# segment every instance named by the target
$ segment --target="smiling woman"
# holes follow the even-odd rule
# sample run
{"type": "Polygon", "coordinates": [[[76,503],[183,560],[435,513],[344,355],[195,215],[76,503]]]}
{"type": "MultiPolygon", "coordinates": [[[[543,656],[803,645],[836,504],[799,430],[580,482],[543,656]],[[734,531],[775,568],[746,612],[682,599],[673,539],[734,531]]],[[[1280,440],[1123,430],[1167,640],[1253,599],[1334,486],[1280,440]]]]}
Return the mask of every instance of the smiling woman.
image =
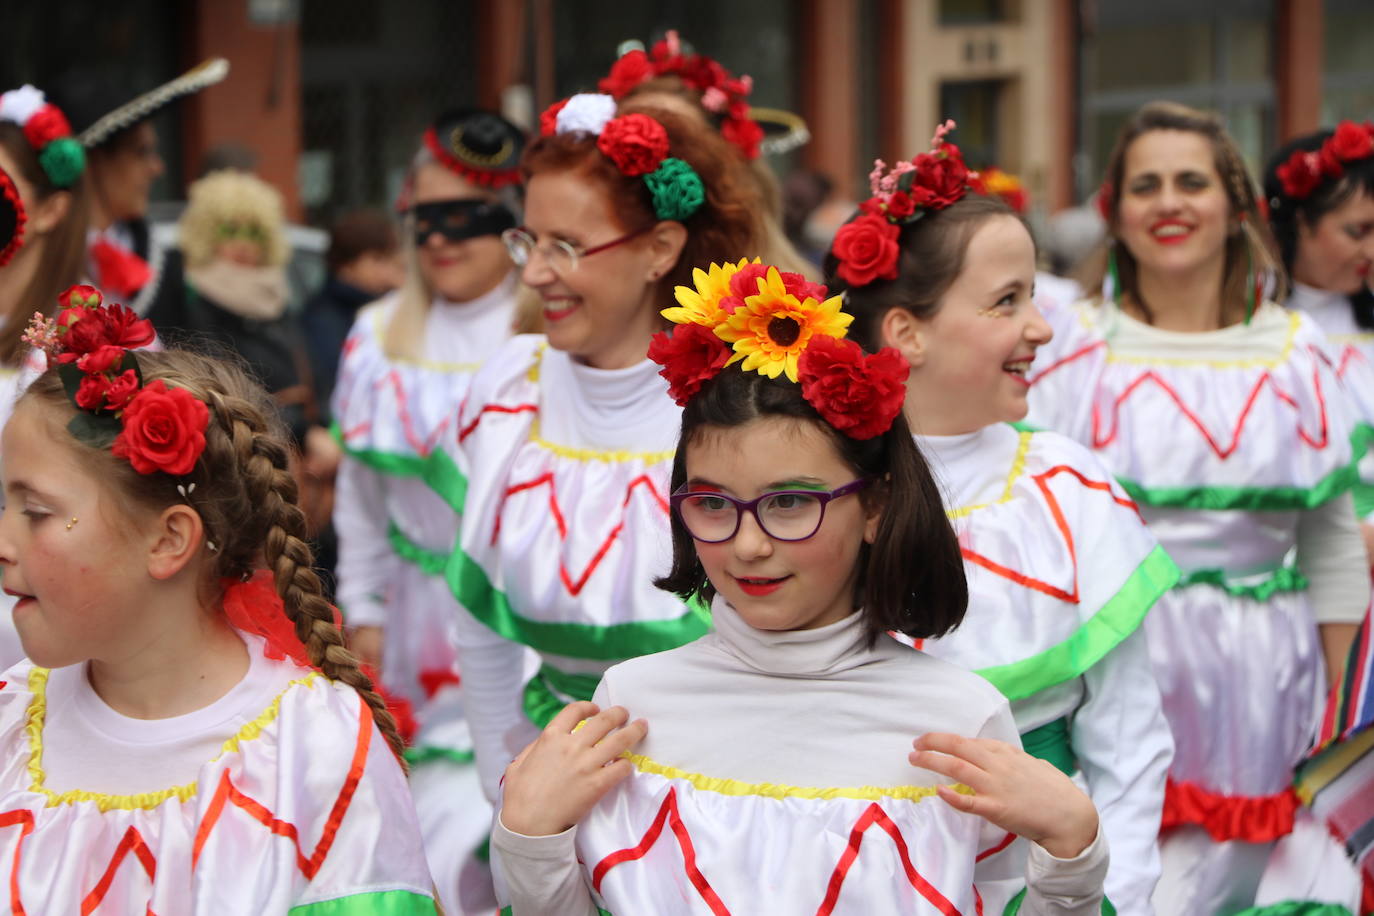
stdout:
{"type": "MultiPolygon", "coordinates": [[[[1292,771],[1307,749],[1329,662],[1341,659],[1370,598],[1367,565],[1349,491],[1354,480],[1353,418],[1320,332],[1307,316],[1286,311],[1261,296],[1283,286],[1252,187],[1233,143],[1216,117],[1166,102],[1142,108],[1122,130],[1101,196],[1113,240],[1105,294],[1078,305],[1031,368],[1031,420],[1076,438],[1112,470],[1183,574],[1180,583],[1161,597],[1145,622],[1150,654],[1176,747],[1163,809],[1162,875],[1153,903],[1162,915],[1230,911],[1269,899],[1260,884],[1272,846],[1295,829],[1292,771]]],[[[1342,887],[1329,881],[1289,896],[1345,904],[1342,887]]]]}

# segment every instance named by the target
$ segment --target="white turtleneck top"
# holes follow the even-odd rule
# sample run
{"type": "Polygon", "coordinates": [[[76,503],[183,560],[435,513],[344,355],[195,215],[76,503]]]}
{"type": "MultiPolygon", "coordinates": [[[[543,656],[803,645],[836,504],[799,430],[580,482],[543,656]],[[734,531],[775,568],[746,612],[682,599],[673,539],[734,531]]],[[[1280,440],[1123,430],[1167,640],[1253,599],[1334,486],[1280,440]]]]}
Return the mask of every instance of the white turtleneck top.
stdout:
{"type": "Polygon", "coordinates": [[[633,775],[602,799],[579,825],[557,836],[527,837],[508,832],[498,820],[492,837],[515,911],[523,916],[595,914],[599,905],[614,913],[812,913],[828,899],[833,914],[921,913],[943,901],[943,912],[973,913],[981,896],[983,912],[999,912],[1024,879],[1030,886],[1021,913],[1088,914],[1099,908],[1108,852],[1101,836],[1077,858],[1063,861],[1011,837],[985,821],[954,810],[931,792],[944,778],[908,765],[912,739],[932,730],[1018,742],[1006,701],[983,679],[883,636],[870,648],[861,613],[816,629],[782,632],[756,631],[719,597],[712,607],[715,630],[684,647],[618,664],[607,671],[595,698],[602,707],[619,704],[649,723],[648,737],[632,751],[633,775]]]}

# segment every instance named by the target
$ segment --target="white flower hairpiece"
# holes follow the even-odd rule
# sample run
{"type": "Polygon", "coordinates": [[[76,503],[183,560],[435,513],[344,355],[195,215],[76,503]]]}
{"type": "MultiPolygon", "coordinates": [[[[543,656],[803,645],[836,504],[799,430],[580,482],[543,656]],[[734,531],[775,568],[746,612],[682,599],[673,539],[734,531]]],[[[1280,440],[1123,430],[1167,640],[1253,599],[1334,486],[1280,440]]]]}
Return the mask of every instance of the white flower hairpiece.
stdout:
{"type": "Polygon", "coordinates": [[[595,93],[581,93],[571,97],[557,115],[556,132],[562,134],[579,131],[584,131],[598,137],[607,123],[616,116],[616,102],[610,95],[595,93]]]}
{"type": "Polygon", "coordinates": [[[4,92],[0,97],[0,119],[23,125],[40,109],[47,103],[43,92],[30,84],[26,84],[20,88],[4,92]]]}

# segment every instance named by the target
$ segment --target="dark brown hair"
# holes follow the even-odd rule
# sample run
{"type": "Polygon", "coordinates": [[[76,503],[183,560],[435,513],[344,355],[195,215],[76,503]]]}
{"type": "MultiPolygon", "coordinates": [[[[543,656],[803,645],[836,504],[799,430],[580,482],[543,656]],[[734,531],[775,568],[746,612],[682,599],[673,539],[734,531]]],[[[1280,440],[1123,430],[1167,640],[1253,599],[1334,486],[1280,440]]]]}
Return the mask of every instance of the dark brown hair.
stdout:
{"type": "MultiPolygon", "coordinates": [[[[833,429],[802,396],[800,386],[784,378],[772,379],[731,366],[718,374],[685,407],[671,478],[673,493],[686,483],[686,448],[708,431],[736,428],[760,418],[780,417],[813,423],[828,435],[842,459],[857,476],[878,482],[860,495],[868,507],[879,501],[883,511],[874,543],[861,549],[855,603],[862,611],[872,643],[882,631],[898,631],[915,638],[935,638],[958,626],[966,613],[968,593],[960,548],[945,513],[940,493],[900,411],[888,432],[867,440],[855,440],[833,429]]],[[[697,598],[709,602],[716,594],[698,558],[695,543],[675,512],[671,520],[673,563],[670,573],[655,581],[656,586],[687,600],[697,598]]]]}
{"type": "MultiPolygon", "coordinates": [[[[71,198],[65,218],[44,239],[42,255],[30,281],[4,317],[4,324],[0,331],[0,364],[14,366],[28,347],[20,339],[35,311],[50,316],[56,311],[58,295],[67,288],[81,282],[85,268],[89,207],[88,175],[84,172],[70,188],[58,188],[52,184],[19,125],[0,120],[0,144],[15,163],[22,179],[33,191],[38,202],[42,203],[58,193],[68,194],[71,198]]],[[[26,236],[26,245],[33,242],[31,225],[26,236]]]]}
{"type": "MultiPolygon", "coordinates": [[[[636,111],[650,116],[666,128],[670,143],[669,155],[686,161],[699,174],[705,189],[705,204],[682,222],[687,230],[687,240],[675,265],[658,281],[656,300],[671,303],[675,286],[692,286],[692,269],[763,254],[760,215],[764,204],[741,156],[733,153],[726,142],[703,121],[653,106],[636,106],[636,111]]],[[[650,192],[642,177],[623,175],[611,160],[597,149],[596,138],[584,132],[539,137],[526,149],[521,163],[525,182],[535,175],[550,172],[575,172],[600,186],[609,195],[618,226],[627,233],[657,223],[650,192]]]]}
{"type": "MultiPolygon", "coordinates": [[[[1344,171],[1337,177],[1325,176],[1306,198],[1295,199],[1288,196],[1276,172],[1296,151],[1317,152],[1335,131],[1326,129],[1298,137],[1281,146],[1267,164],[1262,177],[1264,194],[1268,202],[1269,222],[1284,267],[1291,275],[1297,254],[1300,224],[1311,229],[1327,214],[1343,205],[1360,192],[1374,197],[1374,156],[1342,164],[1344,171]]],[[[1374,298],[1366,288],[1349,297],[1358,324],[1364,328],[1374,328],[1374,298]]]]}
{"type": "MultiPolygon", "coordinates": [[[[211,407],[205,450],[190,474],[176,479],[164,473],[139,474],[127,460],[69,438],[76,453],[128,508],[157,511],[188,500],[202,518],[206,540],[216,545],[213,567],[205,585],[218,605],[221,580],[242,580],[259,568],[271,569],[286,613],[312,662],[326,676],[355,688],[371,711],[373,719],[399,759],[404,746],[391,714],[352,654],[346,649],[330,603],[324,598],[305,533],[305,518],[297,503],[297,485],[288,465],[289,443],[266,392],[231,363],[184,351],[138,352],[138,362],[146,383],[160,378],[175,387],[184,388],[211,407]],[[177,485],[195,486],[189,499],[181,497],[177,485]]],[[[35,380],[19,401],[35,401],[54,413],[63,428],[76,411],[54,367],[35,380]]]]}
{"type": "Polygon", "coordinates": [[[391,255],[400,249],[400,240],[395,221],[384,213],[376,210],[356,210],[345,214],[333,223],[330,230],[330,241],[326,256],[326,263],[329,270],[335,272],[368,253],[391,255]]]}
{"type": "MultiPolygon", "coordinates": [[[[1213,152],[1214,165],[1227,197],[1231,216],[1238,221],[1237,230],[1227,237],[1221,295],[1223,323],[1239,322],[1250,296],[1251,271],[1271,273],[1279,282],[1275,295],[1281,301],[1285,296],[1286,278],[1274,254],[1275,245],[1259,208],[1254,185],[1235,144],[1216,115],[1171,102],[1159,101],[1146,104],[1122,128],[1108,161],[1103,187],[1109,232],[1114,234],[1118,224],[1126,155],[1133,142],[1145,133],[1161,129],[1197,133],[1208,140],[1213,152]]],[[[1109,237],[1110,252],[1115,258],[1120,286],[1116,295],[1127,294],[1148,321],[1153,322],[1153,314],[1139,292],[1137,260],[1125,245],[1109,237]]],[[[1108,272],[1106,256],[1088,279],[1087,290],[1100,290],[1108,272]]]]}
{"type": "MultiPolygon", "coordinates": [[[[990,219],[1006,215],[1021,222],[1020,217],[1000,198],[970,193],[946,208],[926,214],[916,221],[901,225],[897,276],[890,280],[878,280],[860,287],[849,287],[837,274],[839,262],[832,250],[827,253],[825,263],[827,282],[831,294],[845,294],[845,311],[855,316],[848,333],[870,353],[881,347],[881,321],[891,308],[903,308],[922,320],[929,320],[936,313],[940,301],[962,271],[968,244],[977,229],[990,219]]],[[[856,211],[851,220],[862,214],[856,211]]]]}

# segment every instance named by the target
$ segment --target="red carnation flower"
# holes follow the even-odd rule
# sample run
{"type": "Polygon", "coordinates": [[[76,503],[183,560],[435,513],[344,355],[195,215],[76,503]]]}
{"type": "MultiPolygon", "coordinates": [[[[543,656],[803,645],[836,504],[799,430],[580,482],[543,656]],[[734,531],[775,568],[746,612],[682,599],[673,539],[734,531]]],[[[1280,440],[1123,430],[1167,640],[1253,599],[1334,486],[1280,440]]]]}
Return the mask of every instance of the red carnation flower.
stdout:
{"type": "Polygon", "coordinates": [[[70,126],[62,111],[50,103],[42,106],[23,126],[23,132],[30,145],[36,150],[41,150],[53,141],[71,134],[70,126]]]}
{"type": "Polygon", "coordinates": [[[648,358],[664,367],[659,373],[669,382],[669,394],[679,406],[683,406],[700,390],[701,386],[719,373],[730,357],[731,349],[713,330],[697,324],[677,325],[672,333],[662,332],[655,334],[649,346],[648,358]]]}
{"type": "Polygon", "coordinates": [[[209,413],[208,406],[183,388],[169,388],[159,379],[142,388],[127,405],[122,418],[123,428],[114,441],[112,452],[116,457],[126,457],[138,473],[147,474],[161,471],[177,477],[190,473],[205,448],[205,431],[208,427],[209,413]]]}
{"type": "Polygon", "coordinates": [[[832,242],[832,252],[839,262],[837,273],[849,286],[864,286],[878,279],[894,279],[897,275],[900,228],[881,217],[868,214],[859,217],[841,227],[832,242]]]}
{"type": "Polygon", "coordinates": [[[644,114],[634,113],[615,118],[606,124],[597,140],[598,149],[614,161],[618,169],[627,176],[645,175],[654,172],[669,154],[669,140],[666,129],[657,121],[644,114]]]}
{"type": "Polygon", "coordinates": [[[723,138],[741,150],[747,159],[755,159],[759,156],[764,135],[763,129],[753,120],[747,116],[739,117],[732,115],[722,122],[720,132],[723,138]]]}
{"type": "Polygon", "coordinates": [[[809,298],[821,302],[827,298],[828,290],[824,285],[807,280],[805,276],[799,273],[789,272],[780,272],[780,277],[787,292],[793,295],[800,301],[804,301],[809,298]]]}
{"type": "Polygon", "coordinates": [[[102,294],[96,287],[88,285],[77,285],[68,288],[58,296],[59,305],[65,309],[74,308],[94,308],[100,306],[103,300],[102,294]]]}
{"type": "Polygon", "coordinates": [[[155,330],[150,320],[138,318],[137,314],[123,305],[114,305],[105,309],[105,318],[109,331],[110,343],[123,348],[133,349],[150,345],[155,340],[155,330]]]}
{"type": "Polygon", "coordinates": [[[1288,160],[1276,169],[1276,174],[1286,195],[1293,199],[1303,199],[1312,193],[1323,181],[1323,168],[1320,155],[1314,152],[1298,150],[1292,153],[1288,160]]]}
{"type": "Polygon", "coordinates": [[[68,328],[61,340],[64,351],[59,358],[62,362],[69,362],[111,343],[107,316],[104,310],[97,309],[75,308],[64,311],[59,318],[59,325],[68,328]]]}
{"type": "Polygon", "coordinates": [[[1338,162],[1348,162],[1368,157],[1374,153],[1374,138],[1367,127],[1350,121],[1342,121],[1323,145],[1323,151],[1329,149],[1338,162]]]}
{"type": "Polygon", "coordinates": [[[569,99],[564,99],[552,104],[540,114],[540,136],[551,136],[557,133],[557,116],[568,103],[569,99]]]}
{"type": "Polygon", "coordinates": [[[859,345],[850,340],[815,335],[799,358],[799,378],[804,398],[837,430],[854,439],[869,439],[888,431],[901,408],[906,394],[905,383],[909,369],[907,362],[895,349],[886,348],[873,355],[865,355],[859,345]]]}
{"type": "Polygon", "coordinates": [[[650,79],[655,75],[653,66],[644,50],[632,50],[619,58],[612,67],[610,73],[598,82],[598,89],[618,99],[625,95],[643,82],[650,79]]]}
{"type": "Polygon", "coordinates": [[[766,278],[769,265],[758,263],[748,263],[737,271],[730,279],[730,289],[733,294],[741,299],[759,294],[758,280],[766,278]]]}

